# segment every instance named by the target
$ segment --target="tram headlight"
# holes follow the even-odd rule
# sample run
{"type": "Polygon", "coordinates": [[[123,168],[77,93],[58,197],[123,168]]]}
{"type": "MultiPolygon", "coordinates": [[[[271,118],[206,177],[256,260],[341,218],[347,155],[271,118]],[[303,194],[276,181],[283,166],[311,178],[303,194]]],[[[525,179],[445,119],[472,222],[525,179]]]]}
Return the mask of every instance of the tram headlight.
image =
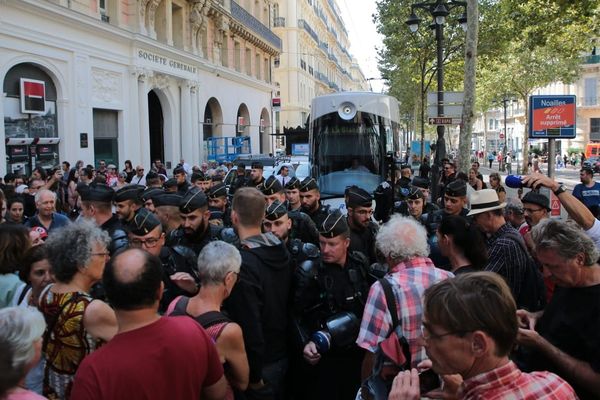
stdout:
{"type": "Polygon", "coordinates": [[[356,115],[357,111],[356,107],[353,103],[347,102],[343,102],[340,106],[338,110],[338,114],[342,119],[347,120],[352,120],[356,115]]]}

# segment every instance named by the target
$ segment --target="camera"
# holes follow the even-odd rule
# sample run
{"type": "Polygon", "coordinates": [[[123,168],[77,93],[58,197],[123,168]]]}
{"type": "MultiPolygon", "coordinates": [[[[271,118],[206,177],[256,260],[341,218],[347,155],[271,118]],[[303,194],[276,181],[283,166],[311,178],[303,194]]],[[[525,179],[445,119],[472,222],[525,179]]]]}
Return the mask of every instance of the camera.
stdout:
{"type": "Polygon", "coordinates": [[[431,369],[427,369],[419,373],[419,380],[420,390],[421,394],[425,394],[441,387],[441,381],[440,376],[431,369]]]}
{"type": "Polygon", "coordinates": [[[360,326],[360,322],[354,314],[349,312],[342,312],[332,316],[326,321],[324,329],[318,331],[312,334],[311,340],[315,343],[317,350],[321,355],[329,351],[332,345],[341,348],[353,344],[357,337],[360,326]]]}

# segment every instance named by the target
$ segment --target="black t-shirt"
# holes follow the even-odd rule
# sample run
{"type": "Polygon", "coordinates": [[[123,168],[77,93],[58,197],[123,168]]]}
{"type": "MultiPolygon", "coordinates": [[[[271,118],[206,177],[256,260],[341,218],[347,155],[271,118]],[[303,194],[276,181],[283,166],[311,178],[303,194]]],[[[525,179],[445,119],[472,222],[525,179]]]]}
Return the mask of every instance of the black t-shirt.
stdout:
{"type": "MultiPolygon", "coordinates": [[[[587,287],[575,288],[556,287],[551,301],[547,306],[542,317],[536,325],[536,329],[540,335],[564,352],[577,359],[588,363],[596,373],[600,373],[600,285],[587,287]]],[[[535,354],[533,358],[533,370],[548,370],[560,375],[561,371],[560,367],[553,364],[540,354],[535,354]]],[[[569,382],[575,389],[580,399],[597,399],[597,397],[577,386],[573,382],[569,382]]]]}

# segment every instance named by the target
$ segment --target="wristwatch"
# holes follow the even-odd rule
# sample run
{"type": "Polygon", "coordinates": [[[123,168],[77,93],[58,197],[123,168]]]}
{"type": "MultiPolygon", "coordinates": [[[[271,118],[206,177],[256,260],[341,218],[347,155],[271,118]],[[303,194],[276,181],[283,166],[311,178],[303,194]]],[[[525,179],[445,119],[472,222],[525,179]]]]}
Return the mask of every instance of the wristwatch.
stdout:
{"type": "Polygon", "coordinates": [[[561,184],[555,191],[553,191],[556,196],[560,195],[560,194],[565,192],[566,190],[565,186],[561,184]]]}

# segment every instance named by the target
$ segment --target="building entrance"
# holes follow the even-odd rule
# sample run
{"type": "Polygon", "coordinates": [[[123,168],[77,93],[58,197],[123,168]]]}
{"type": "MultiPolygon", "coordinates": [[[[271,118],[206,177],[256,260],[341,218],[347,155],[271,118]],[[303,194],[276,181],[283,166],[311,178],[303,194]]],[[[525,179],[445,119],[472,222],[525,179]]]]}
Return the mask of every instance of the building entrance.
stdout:
{"type": "Polygon", "coordinates": [[[164,163],[165,162],[164,153],[164,123],[163,112],[159,97],[153,89],[148,94],[149,131],[150,139],[150,157],[152,163],[154,160],[159,159],[164,163]]]}

